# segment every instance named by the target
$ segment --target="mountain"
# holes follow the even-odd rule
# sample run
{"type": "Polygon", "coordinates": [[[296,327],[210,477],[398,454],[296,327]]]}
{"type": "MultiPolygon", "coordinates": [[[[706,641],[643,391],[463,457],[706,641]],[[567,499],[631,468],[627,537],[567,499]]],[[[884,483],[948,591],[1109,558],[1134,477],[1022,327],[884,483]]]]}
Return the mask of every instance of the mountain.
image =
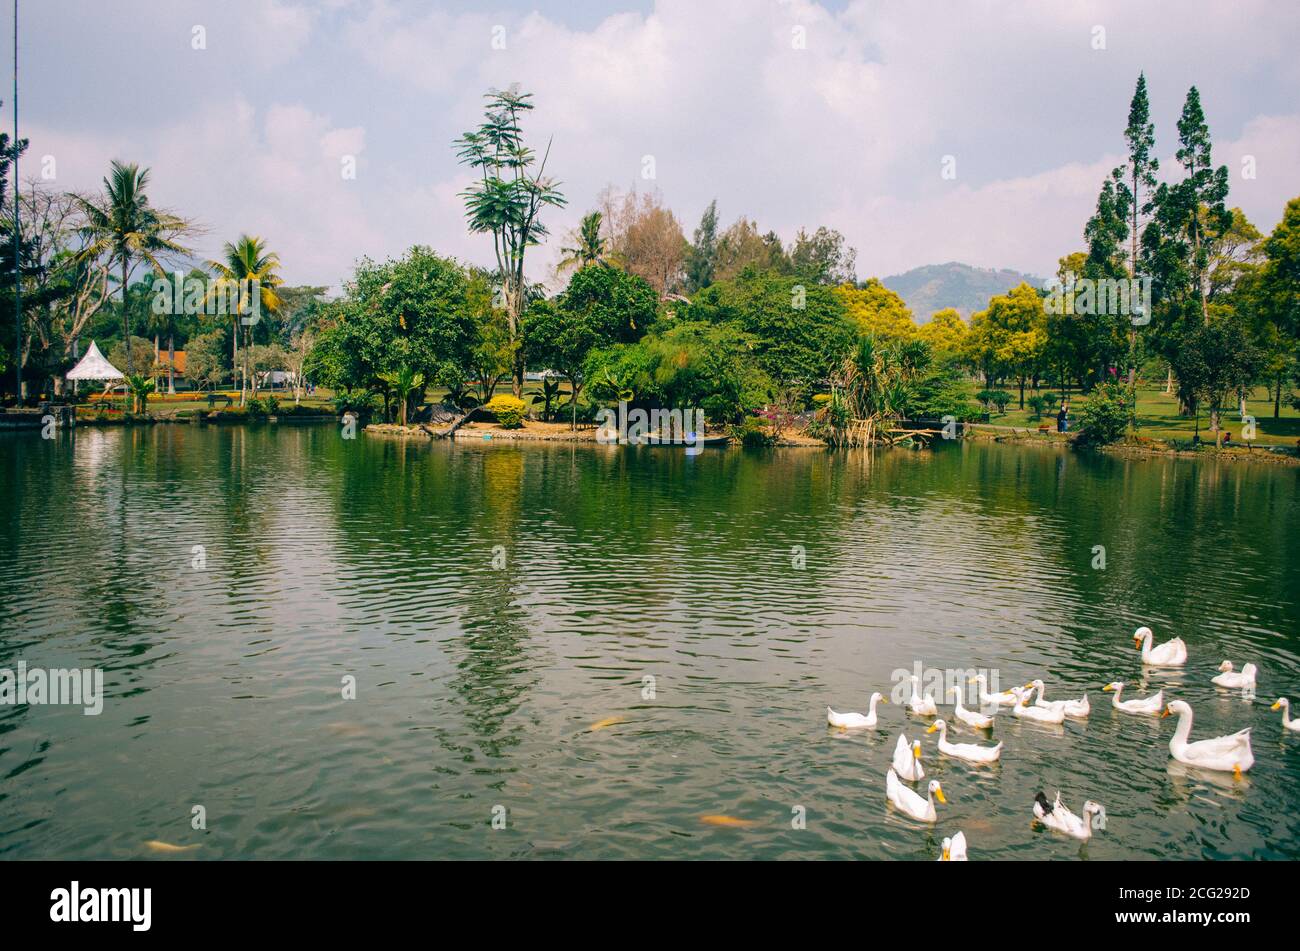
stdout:
{"type": "Polygon", "coordinates": [[[943,264],[922,266],[882,280],[883,284],[903,298],[919,323],[926,323],[935,312],[948,307],[956,308],[966,320],[975,312],[986,308],[991,297],[1004,293],[1024,281],[1037,288],[1043,287],[1043,279],[1009,269],[983,269],[955,262],[943,264]]]}

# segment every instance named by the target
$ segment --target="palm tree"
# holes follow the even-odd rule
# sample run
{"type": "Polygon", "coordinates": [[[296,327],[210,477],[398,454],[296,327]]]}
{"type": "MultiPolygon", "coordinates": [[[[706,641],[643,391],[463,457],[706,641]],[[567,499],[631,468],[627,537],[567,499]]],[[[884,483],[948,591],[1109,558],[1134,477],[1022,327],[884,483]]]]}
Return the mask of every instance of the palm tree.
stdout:
{"type": "Polygon", "coordinates": [[[577,246],[560,248],[564,256],[557,266],[560,271],[575,268],[579,270],[592,265],[609,266],[610,260],[606,239],[600,234],[603,218],[602,213],[597,211],[583,217],[577,230],[571,238],[577,246]]]}
{"type": "Polygon", "coordinates": [[[404,428],[407,424],[409,399],[413,393],[423,393],[425,386],[425,375],[406,366],[402,366],[398,371],[381,373],[378,377],[391,387],[398,401],[399,411],[399,422],[404,428]]]}
{"type": "Polygon", "coordinates": [[[123,339],[127,342],[125,371],[128,376],[133,374],[130,343],[130,309],[128,305],[128,290],[130,274],[137,261],[144,260],[159,273],[165,272],[158,256],[165,253],[182,254],[189,252],[174,239],[190,230],[190,223],[165,211],[153,208],[145,192],[149,179],[149,170],[132,163],[124,163],[114,160],[111,164],[110,173],[103,181],[105,194],[97,199],[76,198],[86,215],[86,223],[81,230],[84,245],[81,255],[85,260],[97,260],[106,257],[119,263],[122,300],[123,339]]]}
{"type": "MultiPolygon", "coordinates": [[[[217,276],[209,283],[208,296],[223,295],[225,300],[234,302],[233,317],[237,347],[240,327],[244,333],[244,357],[240,385],[240,405],[245,405],[245,387],[249,381],[248,350],[253,326],[260,317],[261,310],[273,315],[281,309],[282,301],[275,289],[284,283],[278,273],[280,262],[277,254],[268,251],[263,239],[245,234],[233,243],[223,245],[223,260],[207,262],[217,276]],[[250,322],[243,318],[252,311],[255,305],[259,308],[258,314],[250,322]]],[[[256,384],[254,379],[253,390],[255,396],[256,384]]]]}

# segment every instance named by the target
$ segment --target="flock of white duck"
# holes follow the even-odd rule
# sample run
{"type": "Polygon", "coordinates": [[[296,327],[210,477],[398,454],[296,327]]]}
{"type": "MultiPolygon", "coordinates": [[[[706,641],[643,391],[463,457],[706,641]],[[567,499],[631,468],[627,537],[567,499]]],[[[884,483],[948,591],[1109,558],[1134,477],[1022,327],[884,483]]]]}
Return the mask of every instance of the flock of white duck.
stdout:
{"type": "MultiPolygon", "coordinates": [[[[1140,699],[1122,700],[1123,681],[1107,683],[1102,690],[1113,693],[1112,705],[1118,712],[1138,716],[1178,716],[1178,724],[1169,746],[1172,758],[1198,768],[1231,772],[1238,778],[1254,765],[1249,728],[1224,736],[1189,742],[1193,721],[1193,709],[1183,700],[1164,701],[1164,690],[1140,699]]],[[[936,803],[947,803],[939,780],[930,780],[925,798],[906,784],[924,780],[921,743],[900,734],[886,778],[886,798],[906,816],[929,824],[937,821],[936,803]]],[[[994,710],[1010,706],[1012,716],[1050,724],[1062,724],[1066,718],[1086,719],[1092,710],[1086,694],[1078,700],[1047,700],[1041,678],[1003,692],[990,694],[983,674],[973,678],[982,708],[994,710]]],[[[1091,800],[1083,802],[1082,815],[1076,815],[1062,803],[1059,791],[1052,802],[1040,790],[1032,805],[1033,818],[1044,826],[1081,840],[1089,839],[1105,807],[1091,800]]],[[[1134,632],[1134,643],[1147,667],[1184,667],[1188,661],[1187,648],[1181,637],[1153,646],[1153,632],[1145,625],[1134,632]]],[[[925,732],[938,734],[938,752],[976,765],[998,762],[1004,746],[949,742],[947,721],[938,717],[925,732]]],[[[867,713],[838,713],[827,707],[828,724],[842,730],[873,729],[878,725],[877,704],[889,702],[878,691],[871,695],[867,713]]],[[[1223,661],[1211,682],[1227,689],[1255,689],[1257,666],[1247,662],[1238,673],[1231,661],[1223,661]]],[[[963,707],[961,687],[954,686],[948,691],[954,702],[953,719],[976,729],[990,729],[995,718],[963,707]]],[[[908,708],[916,715],[937,718],[940,710],[934,699],[920,694],[918,677],[913,676],[908,708]]],[[[966,861],[968,844],[961,831],[943,841],[939,861],[966,861]]],[[[1288,698],[1279,698],[1270,709],[1281,710],[1284,730],[1300,732],[1300,721],[1290,718],[1288,698]]]]}

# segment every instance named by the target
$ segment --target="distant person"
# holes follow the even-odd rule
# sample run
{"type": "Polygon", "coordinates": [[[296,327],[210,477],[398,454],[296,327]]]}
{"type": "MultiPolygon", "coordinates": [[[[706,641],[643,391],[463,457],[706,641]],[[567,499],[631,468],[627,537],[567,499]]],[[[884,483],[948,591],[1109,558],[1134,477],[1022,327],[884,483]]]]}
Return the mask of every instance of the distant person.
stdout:
{"type": "Polygon", "coordinates": [[[1223,446],[1228,446],[1231,441],[1231,433],[1226,431],[1225,430],[1223,441],[1223,446]]]}
{"type": "Polygon", "coordinates": [[[1069,406],[1068,401],[1063,401],[1057,415],[1057,422],[1058,432],[1064,433],[1068,431],[1069,423],[1069,406]]]}

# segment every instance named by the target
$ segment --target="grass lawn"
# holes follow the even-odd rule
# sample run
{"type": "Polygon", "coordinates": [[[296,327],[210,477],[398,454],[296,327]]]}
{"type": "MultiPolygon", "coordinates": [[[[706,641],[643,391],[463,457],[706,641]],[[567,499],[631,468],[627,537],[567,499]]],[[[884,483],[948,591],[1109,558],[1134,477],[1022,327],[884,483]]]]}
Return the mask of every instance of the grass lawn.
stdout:
{"type": "MultiPolygon", "coordinates": [[[[1139,384],[1137,395],[1138,434],[1144,437],[1160,439],[1191,439],[1195,431],[1195,424],[1192,417],[1179,417],[1176,397],[1165,394],[1163,385],[1145,386],[1139,384]]],[[[1266,389],[1261,386],[1248,395],[1247,410],[1255,416],[1257,431],[1255,445],[1285,445],[1294,447],[1300,436],[1300,413],[1283,401],[1278,419],[1273,419],[1273,401],[1266,389]]],[[[1035,429],[1045,420],[1055,428],[1055,413],[1035,420],[1029,409],[1018,410],[1018,393],[1014,387],[1007,387],[1017,398],[1002,415],[993,414],[990,424],[1035,429]]],[[[1241,438],[1242,424],[1235,405],[1223,414],[1222,423],[1225,431],[1231,433],[1234,442],[1241,438]]],[[[1077,391],[1066,394],[1071,404],[1071,424],[1077,429],[1080,409],[1086,397],[1077,391]]],[[[1208,439],[1208,413],[1203,411],[1200,420],[1201,439],[1208,439]]],[[[1026,389],[1026,399],[1038,392],[1057,395],[1057,390],[1046,388],[1036,391],[1026,389]]]]}

